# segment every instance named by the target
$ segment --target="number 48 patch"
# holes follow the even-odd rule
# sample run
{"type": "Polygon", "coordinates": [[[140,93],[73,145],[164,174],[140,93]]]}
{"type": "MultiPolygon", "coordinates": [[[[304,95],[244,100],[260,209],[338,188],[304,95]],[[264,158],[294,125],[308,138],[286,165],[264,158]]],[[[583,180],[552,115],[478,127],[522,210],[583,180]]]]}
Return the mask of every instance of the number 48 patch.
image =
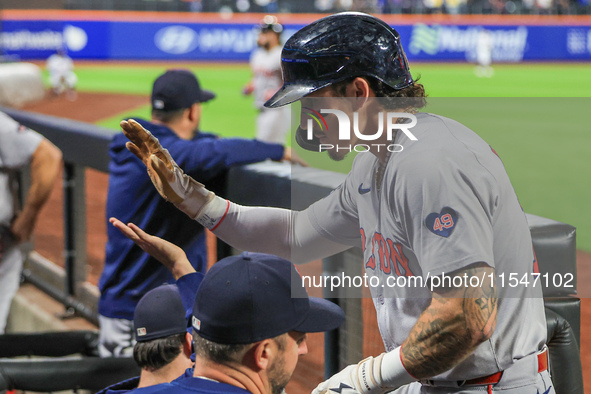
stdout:
{"type": "Polygon", "coordinates": [[[453,231],[458,220],[458,216],[456,211],[449,207],[444,207],[439,213],[435,212],[428,215],[425,220],[425,224],[428,229],[433,233],[446,238],[450,236],[453,231]]]}

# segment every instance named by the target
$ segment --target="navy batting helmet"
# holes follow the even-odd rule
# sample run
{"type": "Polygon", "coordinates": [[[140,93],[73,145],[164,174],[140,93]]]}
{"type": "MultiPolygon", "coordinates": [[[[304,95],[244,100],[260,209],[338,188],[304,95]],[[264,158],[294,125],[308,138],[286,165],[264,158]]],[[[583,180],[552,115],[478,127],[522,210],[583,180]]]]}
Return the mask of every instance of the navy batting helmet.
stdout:
{"type": "Polygon", "coordinates": [[[366,76],[376,78],[397,91],[413,84],[407,60],[401,45],[399,34],[385,22],[368,14],[353,12],[345,12],[323,18],[301,29],[287,40],[282,52],[283,85],[275,95],[265,103],[265,107],[274,108],[289,104],[300,99],[310,93],[350,77],[366,76]]]}

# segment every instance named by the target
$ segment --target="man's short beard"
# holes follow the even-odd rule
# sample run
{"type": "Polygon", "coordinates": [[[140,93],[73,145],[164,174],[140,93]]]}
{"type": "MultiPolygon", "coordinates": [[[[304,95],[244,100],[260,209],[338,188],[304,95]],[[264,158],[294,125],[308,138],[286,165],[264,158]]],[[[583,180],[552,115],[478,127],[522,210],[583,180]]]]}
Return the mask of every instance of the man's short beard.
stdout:
{"type": "Polygon", "coordinates": [[[343,161],[349,152],[344,151],[342,152],[337,152],[337,150],[336,149],[332,149],[327,151],[330,158],[331,159],[334,161],[343,161]]]}
{"type": "Polygon", "coordinates": [[[271,367],[269,371],[269,382],[271,386],[271,394],[281,394],[285,392],[285,388],[287,385],[292,375],[285,371],[285,363],[283,358],[275,360],[277,361],[271,367]]]}

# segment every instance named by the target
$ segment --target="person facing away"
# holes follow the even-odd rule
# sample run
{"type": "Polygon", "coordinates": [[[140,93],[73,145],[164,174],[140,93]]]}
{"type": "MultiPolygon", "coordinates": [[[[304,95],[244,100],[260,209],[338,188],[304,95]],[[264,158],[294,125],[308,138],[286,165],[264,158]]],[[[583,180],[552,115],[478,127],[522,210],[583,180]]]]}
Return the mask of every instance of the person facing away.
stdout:
{"type": "Polygon", "coordinates": [[[245,252],[237,256],[228,257],[217,262],[206,274],[198,290],[193,307],[192,325],[195,356],[195,366],[173,382],[152,387],[152,392],[189,393],[281,394],[290,380],[300,356],[308,353],[306,333],[328,331],[338,328],[344,320],[344,313],[340,307],[330,301],[308,296],[299,274],[292,263],[275,255],[245,252]]]}
{"type": "Polygon", "coordinates": [[[162,383],[170,382],[182,375],[187,368],[191,368],[193,364],[190,357],[192,352],[191,344],[192,338],[191,334],[187,332],[187,323],[185,307],[177,286],[166,284],[154,289],[145,294],[138,303],[134,315],[134,333],[136,340],[133,351],[133,358],[141,369],[140,376],[126,380],[110,386],[100,391],[99,394],[123,394],[133,390],[138,393],[146,394],[152,391],[152,386],[162,383]]]}
{"type": "MultiPolygon", "coordinates": [[[[239,138],[219,138],[214,135],[199,131],[202,104],[215,98],[215,93],[202,89],[194,73],[189,70],[168,70],[154,81],[151,97],[152,112],[150,120],[138,120],[145,126],[150,128],[158,138],[167,143],[169,153],[183,170],[200,180],[215,184],[218,192],[222,192],[227,171],[230,167],[267,160],[297,160],[290,149],[281,145],[239,138]]],[[[186,251],[190,261],[198,272],[203,272],[207,259],[204,228],[186,217],[159,196],[153,188],[141,161],[125,148],[126,139],[122,133],[114,136],[110,146],[109,183],[106,208],[106,217],[117,217],[126,222],[134,222],[151,233],[168,240],[172,240],[186,251]]],[[[101,356],[131,356],[134,342],[132,321],[135,308],[141,296],[162,283],[172,283],[173,279],[170,272],[115,229],[108,225],[105,264],[99,283],[100,296],[98,309],[100,326],[99,349],[101,356]]]]}

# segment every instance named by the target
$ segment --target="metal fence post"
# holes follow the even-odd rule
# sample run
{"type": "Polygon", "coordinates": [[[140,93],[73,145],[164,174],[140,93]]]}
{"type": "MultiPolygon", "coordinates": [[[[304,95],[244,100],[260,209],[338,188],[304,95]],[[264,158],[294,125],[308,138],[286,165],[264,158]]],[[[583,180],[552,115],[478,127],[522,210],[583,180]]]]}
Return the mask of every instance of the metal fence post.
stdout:
{"type": "Polygon", "coordinates": [[[336,276],[343,279],[341,287],[331,291],[326,285],[323,289],[323,298],[327,299],[338,304],[344,310],[346,318],[345,323],[337,330],[325,333],[325,378],[327,379],[347,365],[356,363],[363,358],[363,313],[361,303],[363,289],[345,283],[344,277],[362,276],[363,270],[362,266],[363,256],[361,250],[356,247],[343,252],[323,259],[323,276],[336,276]]]}
{"type": "MultiPolygon", "coordinates": [[[[324,356],[325,360],[324,365],[324,372],[325,380],[329,378],[340,370],[339,365],[340,354],[339,339],[339,329],[335,329],[324,334],[324,356]]],[[[331,256],[322,260],[322,276],[330,276],[337,275],[343,269],[342,262],[342,254],[331,256]]],[[[336,294],[325,286],[323,289],[323,298],[340,306],[339,298],[339,294],[336,294]]]]}
{"type": "Polygon", "coordinates": [[[75,296],[77,284],[86,281],[86,219],[85,196],[85,185],[84,168],[70,163],[65,163],[63,177],[64,225],[64,248],[65,270],[66,274],[65,283],[65,290],[67,295],[75,296]]]}

